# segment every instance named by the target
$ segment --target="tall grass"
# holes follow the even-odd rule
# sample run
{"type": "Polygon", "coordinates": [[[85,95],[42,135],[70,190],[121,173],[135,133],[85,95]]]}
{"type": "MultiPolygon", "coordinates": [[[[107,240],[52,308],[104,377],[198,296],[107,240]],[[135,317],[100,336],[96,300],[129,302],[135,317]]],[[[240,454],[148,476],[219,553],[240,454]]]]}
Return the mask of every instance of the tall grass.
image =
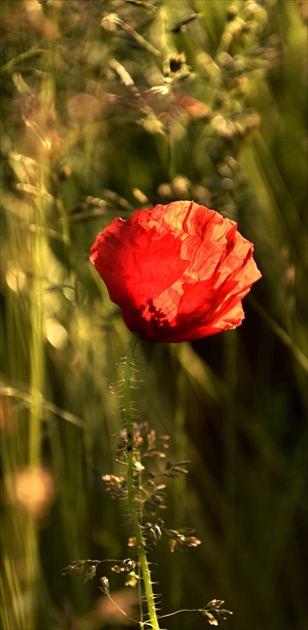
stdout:
{"type": "MultiPolygon", "coordinates": [[[[245,303],[246,319],[240,329],[194,343],[169,346],[143,343],[136,358],[135,404],[137,421],[147,420],[158,433],[169,434],[172,460],[190,459],[190,474],[173,482],[164,519],[170,527],[192,526],[203,543],[198,549],[171,554],[164,540],[148,554],[155,571],[162,615],[181,608],[199,608],[215,597],[224,599],[235,615],[222,624],[236,630],[306,630],[308,621],[305,593],[305,458],[307,435],[306,253],[305,210],[307,186],[306,3],[289,1],[197,0],[130,2],[123,0],[2,0],[1,135],[1,317],[2,575],[2,627],[9,630],[122,627],[128,621],[99,593],[98,578],[86,584],[72,576],[61,576],[62,569],[75,559],[122,559],[129,556],[126,506],[108,497],[101,476],[119,470],[114,455],[122,425],[123,363],[129,335],[116,308],[110,303],[106,289],[88,262],[88,252],[97,235],[115,216],[128,216],[133,209],[180,198],[194,199],[238,221],[241,232],[252,241],[263,277],[245,303]]],[[[108,574],[114,599],[131,616],[138,614],[137,594],[105,563],[102,574],[108,574]]],[[[195,613],[166,618],[168,628],[204,628],[207,621],[195,613]]]]}

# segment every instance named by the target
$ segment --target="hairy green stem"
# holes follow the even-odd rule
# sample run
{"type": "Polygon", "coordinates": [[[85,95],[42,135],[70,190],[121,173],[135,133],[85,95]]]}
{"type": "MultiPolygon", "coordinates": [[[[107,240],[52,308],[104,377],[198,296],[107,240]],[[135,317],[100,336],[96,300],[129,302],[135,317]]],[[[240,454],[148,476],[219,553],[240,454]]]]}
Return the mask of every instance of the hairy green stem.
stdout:
{"type": "Polygon", "coordinates": [[[134,432],[132,416],[131,397],[131,380],[132,362],[134,351],[138,338],[137,334],[133,333],[128,347],[125,364],[124,381],[125,416],[127,436],[127,483],[129,512],[133,527],[134,535],[138,552],[138,558],[142,573],[150,623],[153,630],[159,630],[159,626],[157,616],[151,578],[151,574],[145,549],[145,543],[143,538],[141,525],[139,521],[136,503],[136,491],[134,481],[135,462],[134,453],[134,432]]]}

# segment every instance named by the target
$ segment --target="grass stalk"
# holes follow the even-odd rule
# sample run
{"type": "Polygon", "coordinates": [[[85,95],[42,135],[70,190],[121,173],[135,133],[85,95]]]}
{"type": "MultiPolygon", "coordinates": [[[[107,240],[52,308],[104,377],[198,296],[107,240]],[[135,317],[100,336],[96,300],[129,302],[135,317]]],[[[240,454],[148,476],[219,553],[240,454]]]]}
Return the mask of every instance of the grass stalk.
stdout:
{"type": "Polygon", "coordinates": [[[153,630],[159,630],[159,626],[157,616],[152,585],[151,574],[145,548],[145,544],[136,506],[136,491],[134,481],[135,460],[134,455],[134,431],[132,418],[131,395],[131,376],[133,355],[138,339],[137,334],[133,333],[128,348],[125,365],[124,382],[125,417],[127,436],[127,478],[128,500],[129,512],[133,528],[136,545],[138,552],[138,558],[142,573],[150,623],[153,630]]]}

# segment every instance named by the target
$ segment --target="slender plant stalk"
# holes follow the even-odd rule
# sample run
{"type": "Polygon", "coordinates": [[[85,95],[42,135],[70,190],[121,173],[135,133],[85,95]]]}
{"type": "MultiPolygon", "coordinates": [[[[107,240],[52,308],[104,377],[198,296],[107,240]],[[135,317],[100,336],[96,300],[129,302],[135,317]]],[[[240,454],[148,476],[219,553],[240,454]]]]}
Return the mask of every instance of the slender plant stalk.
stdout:
{"type": "Polygon", "coordinates": [[[125,416],[127,436],[127,478],[128,500],[129,512],[133,527],[134,535],[138,552],[138,557],[142,573],[149,616],[149,621],[153,630],[159,630],[159,626],[157,616],[151,578],[151,574],[145,550],[145,544],[142,533],[141,525],[139,521],[135,495],[136,491],[134,483],[134,431],[132,419],[131,396],[131,377],[132,361],[135,347],[138,340],[137,334],[133,333],[128,348],[126,357],[124,379],[125,416]]]}

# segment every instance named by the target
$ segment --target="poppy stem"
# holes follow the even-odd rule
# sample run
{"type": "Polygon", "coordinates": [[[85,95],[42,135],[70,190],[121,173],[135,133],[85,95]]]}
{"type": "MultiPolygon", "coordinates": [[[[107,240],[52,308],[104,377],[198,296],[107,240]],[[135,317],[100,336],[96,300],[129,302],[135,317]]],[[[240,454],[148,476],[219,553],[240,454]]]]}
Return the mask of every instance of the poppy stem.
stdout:
{"type": "Polygon", "coordinates": [[[133,527],[135,542],[138,553],[138,557],[143,579],[149,617],[149,622],[151,625],[152,630],[159,630],[159,626],[157,617],[150,570],[145,549],[145,542],[143,537],[141,525],[139,521],[136,503],[136,490],[134,481],[134,477],[136,470],[135,466],[134,443],[134,431],[132,415],[131,396],[131,376],[133,355],[138,339],[138,335],[133,333],[129,343],[125,362],[124,381],[125,422],[126,420],[127,443],[126,451],[127,457],[127,484],[129,512],[133,527]]]}

